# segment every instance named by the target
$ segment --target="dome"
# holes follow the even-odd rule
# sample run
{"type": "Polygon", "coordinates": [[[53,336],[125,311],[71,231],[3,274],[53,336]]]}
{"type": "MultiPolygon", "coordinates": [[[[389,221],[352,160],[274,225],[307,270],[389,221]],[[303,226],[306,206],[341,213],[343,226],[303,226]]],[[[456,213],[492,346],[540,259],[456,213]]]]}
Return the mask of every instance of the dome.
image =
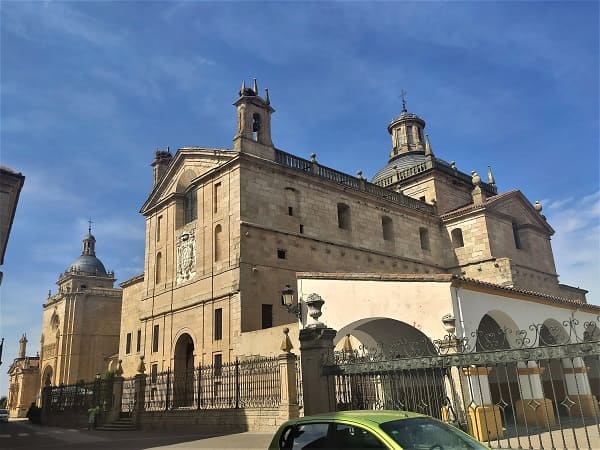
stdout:
{"type": "Polygon", "coordinates": [[[106,270],[103,264],[96,256],[88,255],[81,255],[70,266],[68,271],[78,271],[93,275],[107,276],[106,270]]]}
{"type": "Polygon", "coordinates": [[[91,275],[104,276],[108,275],[103,264],[95,255],[95,238],[91,233],[91,226],[88,234],[84,237],[82,254],[72,263],[67,272],[80,272],[91,275]]]}
{"type": "Polygon", "coordinates": [[[371,182],[375,184],[384,179],[392,175],[393,173],[402,171],[418,165],[426,161],[425,153],[421,151],[414,151],[400,154],[391,159],[386,165],[375,174],[371,182]]]}

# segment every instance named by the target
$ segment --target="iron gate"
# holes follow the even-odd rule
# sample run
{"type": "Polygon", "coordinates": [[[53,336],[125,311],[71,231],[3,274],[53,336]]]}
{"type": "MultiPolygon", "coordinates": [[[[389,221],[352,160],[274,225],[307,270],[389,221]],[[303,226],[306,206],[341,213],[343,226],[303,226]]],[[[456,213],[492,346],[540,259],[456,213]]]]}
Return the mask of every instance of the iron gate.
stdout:
{"type": "Polygon", "coordinates": [[[323,368],[323,374],[331,378],[334,385],[337,409],[400,409],[424,413],[455,424],[492,447],[503,448],[600,448],[600,340],[598,336],[598,321],[583,324],[587,332],[579,337],[574,331],[576,323],[570,321],[562,324],[562,333],[541,325],[530,327],[529,333],[523,331],[497,330],[492,333],[475,333],[468,339],[449,335],[438,341],[405,342],[336,352],[323,368]],[[513,343],[513,348],[507,348],[509,341],[513,343]]]}

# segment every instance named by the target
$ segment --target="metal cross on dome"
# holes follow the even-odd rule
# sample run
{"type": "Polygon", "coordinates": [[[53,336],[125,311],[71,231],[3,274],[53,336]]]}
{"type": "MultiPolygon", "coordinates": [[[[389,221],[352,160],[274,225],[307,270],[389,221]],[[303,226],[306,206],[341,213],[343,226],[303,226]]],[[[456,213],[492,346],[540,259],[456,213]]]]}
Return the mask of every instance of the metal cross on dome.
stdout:
{"type": "Polygon", "coordinates": [[[406,106],[405,95],[406,97],[406,90],[405,92],[402,88],[401,92],[402,104],[403,108],[402,111],[405,112],[407,111],[406,106]]]}
{"type": "Polygon", "coordinates": [[[91,217],[88,221],[89,226],[88,229],[89,234],[91,234],[91,230],[92,224],[93,223],[91,219],[91,217]]]}

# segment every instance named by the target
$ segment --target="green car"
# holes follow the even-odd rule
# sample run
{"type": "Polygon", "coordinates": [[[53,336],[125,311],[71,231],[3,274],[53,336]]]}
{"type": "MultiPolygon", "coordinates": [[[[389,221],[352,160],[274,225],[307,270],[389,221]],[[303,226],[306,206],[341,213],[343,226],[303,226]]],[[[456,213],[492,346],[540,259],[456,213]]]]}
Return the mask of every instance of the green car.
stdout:
{"type": "Polygon", "coordinates": [[[291,449],[366,449],[427,450],[489,449],[470,436],[454,427],[428,416],[404,411],[388,411],[362,410],[360,411],[348,411],[309,416],[288,421],[279,428],[272,440],[268,450],[291,449]]]}

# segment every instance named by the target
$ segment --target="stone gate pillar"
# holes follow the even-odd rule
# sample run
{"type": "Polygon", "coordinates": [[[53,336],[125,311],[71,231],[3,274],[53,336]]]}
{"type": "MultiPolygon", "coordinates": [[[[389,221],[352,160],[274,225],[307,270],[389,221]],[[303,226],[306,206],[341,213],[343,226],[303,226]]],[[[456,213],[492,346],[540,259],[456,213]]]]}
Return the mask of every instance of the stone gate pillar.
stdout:
{"type": "Polygon", "coordinates": [[[293,347],[290,339],[288,335],[290,329],[284,328],[284,338],[280,348],[284,353],[280,354],[278,358],[279,363],[281,386],[280,419],[287,420],[299,417],[298,390],[297,388],[296,365],[296,355],[290,351],[293,347]]]}
{"type": "Polygon", "coordinates": [[[574,416],[593,417],[600,418],[600,410],[597,399],[592,393],[588,373],[589,368],[585,364],[584,359],[580,357],[576,357],[572,359],[566,358],[562,360],[563,369],[565,378],[565,382],[568,396],[574,404],[570,408],[574,416]]]}
{"type": "Polygon", "coordinates": [[[515,401],[516,419],[518,424],[523,424],[547,427],[556,425],[556,420],[554,410],[551,400],[544,397],[543,387],[541,377],[545,369],[538,366],[537,362],[533,361],[526,362],[517,362],[517,371],[522,399],[515,401]]]}
{"type": "Polygon", "coordinates": [[[310,415],[335,411],[335,385],[332,377],[322,375],[322,367],[325,361],[331,360],[334,348],[333,340],[337,333],[334,329],[328,328],[323,325],[322,327],[305,328],[299,331],[299,335],[301,358],[304,407],[304,415],[310,415]]]}
{"type": "Polygon", "coordinates": [[[489,373],[492,369],[488,367],[469,366],[462,368],[463,382],[463,392],[465,404],[468,405],[467,410],[467,416],[471,432],[474,437],[481,441],[486,441],[503,438],[504,434],[500,410],[498,406],[493,404],[491,394],[489,383],[489,373]]]}

